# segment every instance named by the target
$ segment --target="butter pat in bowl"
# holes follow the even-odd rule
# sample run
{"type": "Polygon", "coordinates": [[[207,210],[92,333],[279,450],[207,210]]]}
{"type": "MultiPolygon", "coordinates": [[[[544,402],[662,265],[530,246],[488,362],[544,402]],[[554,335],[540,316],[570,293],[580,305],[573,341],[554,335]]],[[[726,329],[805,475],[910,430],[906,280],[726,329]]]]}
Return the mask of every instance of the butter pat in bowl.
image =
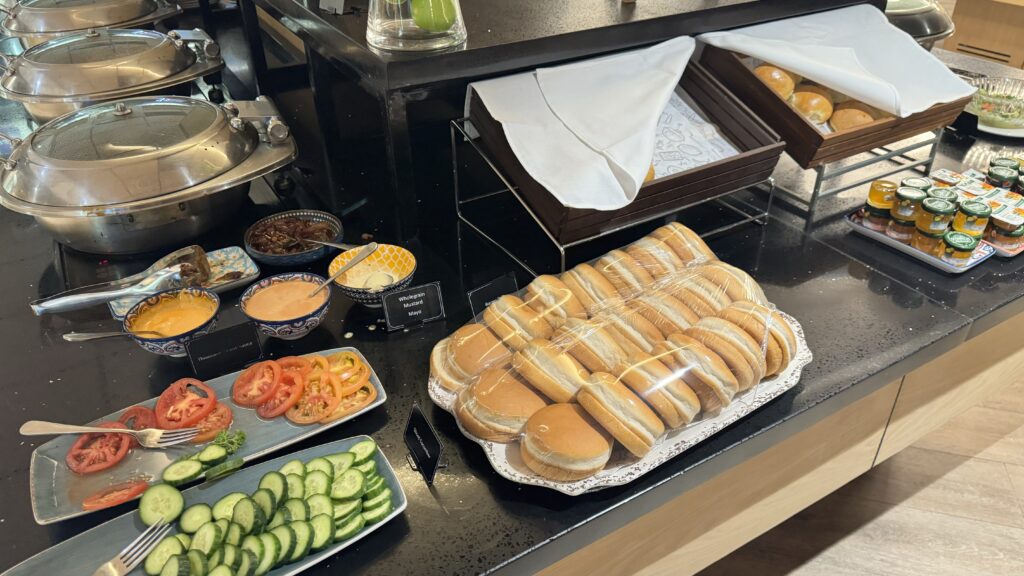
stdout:
{"type": "MultiPolygon", "coordinates": [[[[337,278],[334,282],[344,294],[367,307],[378,308],[382,306],[382,299],[386,294],[405,288],[411,283],[416,267],[416,259],[411,252],[399,246],[387,244],[380,244],[377,250],[363,261],[337,278]]],[[[339,254],[329,265],[328,276],[332,275],[359,253],[360,249],[352,249],[339,254]]]]}
{"type": "Polygon", "coordinates": [[[243,313],[256,323],[259,330],[268,336],[285,340],[294,340],[305,336],[320,324],[328,311],[332,287],[327,286],[316,294],[310,295],[326,278],[310,273],[286,273],[265,278],[250,286],[242,295],[239,302],[243,313]]]}
{"type": "Polygon", "coordinates": [[[123,329],[144,349],[152,353],[174,357],[182,357],[186,355],[185,343],[193,338],[210,332],[215,326],[220,302],[216,293],[205,289],[193,287],[163,291],[150,296],[139,302],[128,311],[123,320],[123,329]]]}

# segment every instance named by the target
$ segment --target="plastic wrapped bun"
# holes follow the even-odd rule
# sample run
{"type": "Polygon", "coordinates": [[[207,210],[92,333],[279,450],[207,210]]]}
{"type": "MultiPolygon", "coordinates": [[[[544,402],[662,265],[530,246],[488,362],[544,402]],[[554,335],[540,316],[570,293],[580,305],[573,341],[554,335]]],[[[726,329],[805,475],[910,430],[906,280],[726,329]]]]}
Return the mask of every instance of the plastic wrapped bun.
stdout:
{"type": "Polygon", "coordinates": [[[505,369],[490,369],[483,372],[475,382],[465,388],[459,393],[455,405],[456,417],[463,429],[480,438],[496,442],[510,442],[518,438],[529,418],[549,403],[532,388],[518,378],[515,373],[505,369]]]}
{"type": "Polygon", "coordinates": [[[587,319],[587,313],[582,304],[572,291],[557,277],[549,275],[541,275],[534,279],[527,287],[524,296],[527,304],[545,319],[554,328],[558,328],[569,318],[587,319]]]}
{"type": "Polygon", "coordinates": [[[628,298],[641,293],[655,281],[649,272],[624,250],[612,250],[595,262],[594,268],[609,280],[620,295],[628,298]]]}
{"type": "Polygon", "coordinates": [[[628,303],[628,306],[648,320],[664,334],[670,334],[682,331],[697,323],[700,318],[688,305],[667,293],[647,294],[640,296],[628,303]]]}
{"type": "Polygon", "coordinates": [[[468,385],[470,380],[490,366],[507,364],[511,357],[511,353],[498,339],[494,334],[481,324],[472,323],[461,327],[434,347],[430,359],[431,375],[437,379],[441,386],[451,391],[458,391],[468,385]]]}
{"type": "Polygon", "coordinates": [[[591,376],[591,381],[583,386],[578,393],[579,404],[606,430],[620,443],[635,456],[642,459],[665,433],[664,425],[657,415],[634,393],[627,387],[608,373],[597,373],[591,376]]]}
{"type": "Polygon", "coordinates": [[[693,231],[679,223],[673,222],[653,231],[649,236],[667,244],[676,254],[684,264],[707,262],[718,259],[703,240],[693,231]]]}
{"type": "Polygon", "coordinates": [[[580,264],[562,274],[561,279],[566,286],[573,292],[584,307],[588,315],[593,316],[602,306],[606,306],[611,301],[617,300],[620,296],[617,290],[609,280],[592,266],[588,264],[580,264]]]}
{"type": "Polygon", "coordinates": [[[610,458],[613,444],[612,437],[577,404],[561,403],[547,406],[534,413],[526,424],[520,443],[520,454],[525,464],[538,475],[552,480],[565,482],[583,479],[595,474],[604,468],[610,458]]]}
{"type": "Polygon", "coordinates": [[[645,236],[627,247],[626,252],[648,271],[656,281],[684,269],[685,265],[677,255],[665,242],[649,236],[645,236]]]}
{"type": "Polygon", "coordinates": [[[626,361],[627,353],[617,342],[612,333],[604,328],[599,322],[571,319],[555,333],[553,342],[564,349],[591,372],[603,372],[614,373],[616,367],[626,361]]]}
{"type": "Polygon", "coordinates": [[[656,358],[643,352],[631,354],[627,363],[619,367],[620,379],[633,391],[652,407],[666,425],[671,428],[677,428],[688,424],[696,418],[701,409],[700,401],[692,389],[675,375],[666,365],[656,358]]]}
{"type": "Polygon", "coordinates": [[[696,273],[703,275],[726,292],[731,301],[751,301],[765,306],[768,302],[766,297],[760,286],[745,272],[725,262],[715,261],[695,269],[696,273]]]}
{"type": "MultiPolygon", "coordinates": [[[[688,306],[700,318],[716,315],[721,310],[728,306],[732,301],[726,290],[705,276],[696,273],[692,274],[663,288],[667,292],[688,306]]],[[[698,270],[704,267],[694,267],[698,270]]]]}
{"type": "Polygon", "coordinates": [[[796,337],[789,325],[775,312],[764,306],[750,302],[737,302],[721,312],[720,316],[742,328],[752,337],[763,350],[766,358],[766,377],[775,376],[786,369],[796,352],[797,344],[796,337]]]}
{"type": "Polygon", "coordinates": [[[595,319],[603,323],[605,328],[610,331],[620,344],[622,348],[628,352],[638,350],[650,353],[655,345],[664,340],[664,335],[660,329],[636,310],[627,306],[618,306],[605,311],[595,319]]]}
{"type": "Polygon", "coordinates": [[[672,334],[662,343],[655,347],[653,355],[671,369],[674,375],[684,381],[697,395],[700,401],[702,411],[706,413],[715,412],[729,405],[739,390],[738,382],[722,358],[698,341],[682,334],[672,334]]]}
{"type": "Polygon", "coordinates": [[[513,355],[512,366],[527,382],[544,395],[556,402],[569,402],[574,400],[580,387],[588,381],[589,373],[578,361],[548,340],[534,339],[524,348],[513,355]]]}
{"type": "Polygon", "coordinates": [[[721,357],[729,367],[738,381],[740,391],[745,391],[755,386],[765,374],[765,360],[761,351],[756,342],[741,328],[721,318],[708,317],[703,319],[684,333],[705,345],[721,357]]]}
{"type": "Polygon", "coordinates": [[[484,311],[483,318],[487,327],[512,349],[517,350],[522,349],[532,338],[549,338],[552,334],[552,327],[541,316],[518,297],[511,295],[504,295],[492,302],[484,311]]]}

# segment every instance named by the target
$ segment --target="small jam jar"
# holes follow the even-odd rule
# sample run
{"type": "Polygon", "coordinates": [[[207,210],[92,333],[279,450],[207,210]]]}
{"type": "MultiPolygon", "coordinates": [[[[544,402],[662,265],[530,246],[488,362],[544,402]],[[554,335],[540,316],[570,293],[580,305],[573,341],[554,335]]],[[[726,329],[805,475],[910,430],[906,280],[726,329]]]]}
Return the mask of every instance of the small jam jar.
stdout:
{"type": "Polygon", "coordinates": [[[945,233],[942,239],[939,255],[942,260],[957,267],[964,267],[969,263],[974,251],[978,245],[979,239],[961,232],[952,230],[945,233]]]}
{"type": "Polygon", "coordinates": [[[942,234],[930,234],[923,232],[919,229],[915,229],[912,236],[911,243],[912,247],[925,253],[933,256],[937,255],[943,236],[942,234]]]}
{"type": "Polygon", "coordinates": [[[893,219],[905,221],[912,221],[916,219],[922,201],[928,197],[926,192],[916,188],[903,186],[897,189],[895,199],[890,211],[891,216],[893,219]]]}
{"type": "Polygon", "coordinates": [[[894,201],[897,188],[896,184],[890,181],[882,180],[875,180],[871,185],[869,190],[867,204],[873,207],[886,210],[890,209],[894,201]]]}
{"type": "Polygon", "coordinates": [[[910,244],[916,228],[914,220],[899,220],[894,218],[889,221],[885,232],[887,236],[905,244],[910,244]]]}
{"type": "Polygon", "coordinates": [[[953,230],[964,233],[976,238],[980,238],[983,234],[988,224],[992,210],[986,203],[973,200],[969,200],[961,203],[955,216],[952,225],[953,230]]]}
{"type": "Polygon", "coordinates": [[[888,209],[877,208],[867,203],[863,208],[862,213],[862,225],[868,228],[880,232],[885,232],[890,219],[890,213],[888,209]]]}
{"type": "Polygon", "coordinates": [[[989,242],[998,248],[1010,252],[1020,249],[1024,242],[1024,224],[1011,232],[1009,232],[995,226],[990,227],[987,238],[989,242]]]}
{"type": "Polygon", "coordinates": [[[951,223],[956,212],[956,207],[952,202],[937,198],[925,198],[921,204],[921,209],[916,218],[916,227],[921,231],[928,234],[936,234],[940,235],[945,233],[951,223]]]}
{"type": "Polygon", "coordinates": [[[958,196],[956,192],[953,188],[943,187],[932,187],[927,190],[927,195],[932,198],[937,198],[951,202],[955,204],[958,200],[958,196]]]}
{"type": "Polygon", "coordinates": [[[988,171],[986,181],[993,186],[1010,190],[1017,184],[1019,177],[1019,171],[1005,166],[991,166],[988,171]]]}
{"type": "Polygon", "coordinates": [[[906,187],[915,188],[924,191],[928,190],[934,185],[930,179],[923,177],[909,177],[901,180],[900,187],[906,187]]]}
{"type": "Polygon", "coordinates": [[[1000,166],[1010,168],[1015,171],[1020,171],[1021,165],[1018,159],[1006,157],[1000,157],[989,160],[989,167],[1000,166]]]}

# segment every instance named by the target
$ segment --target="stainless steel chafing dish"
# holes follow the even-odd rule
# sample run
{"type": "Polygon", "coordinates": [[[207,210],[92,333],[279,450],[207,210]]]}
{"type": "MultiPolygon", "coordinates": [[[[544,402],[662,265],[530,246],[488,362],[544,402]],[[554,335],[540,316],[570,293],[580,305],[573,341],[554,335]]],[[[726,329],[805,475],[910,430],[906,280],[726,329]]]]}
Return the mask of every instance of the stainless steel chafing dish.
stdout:
{"type": "Polygon", "coordinates": [[[219,70],[224,66],[219,46],[202,30],[176,30],[166,34],[151,30],[104,29],[73,33],[44,42],[26,50],[20,56],[5,59],[3,74],[0,78],[0,97],[21,102],[36,121],[42,123],[69,112],[100,102],[145,94],[174,93],[188,95],[192,80],[219,70]]]}
{"type": "Polygon", "coordinates": [[[27,48],[48,40],[74,32],[103,28],[136,28],[145,26],[182,12],[179,4],[166,0],[22,0],[8,9],[3,9],[4,17],[0,23],[0,34],[19,38],[23,46],[27,48]]]}
{"type": "Polygon", "coordinates": [[[46,124],[21,141],[14,139],[11,153],[0,172],[0,205],[32,216],[61,243],[80,251],[108,254],[137,253],[186,242],[232,216],[245,197],[250,181],[289,163],[296,155],[295,143],[272,102],[264,97],[221,105],[202,100],[173,96],[149,96],[99,104],[69,113],[46,124]]]}
{"type": "Polygon", "coordinates": [[[901,29],[914,37],[917,42],[930,51],[935,43],[952,35],[955,29],[954,23],[944,8],[935,0],[888,0],[885,12],[891,24],[901,29]]]}

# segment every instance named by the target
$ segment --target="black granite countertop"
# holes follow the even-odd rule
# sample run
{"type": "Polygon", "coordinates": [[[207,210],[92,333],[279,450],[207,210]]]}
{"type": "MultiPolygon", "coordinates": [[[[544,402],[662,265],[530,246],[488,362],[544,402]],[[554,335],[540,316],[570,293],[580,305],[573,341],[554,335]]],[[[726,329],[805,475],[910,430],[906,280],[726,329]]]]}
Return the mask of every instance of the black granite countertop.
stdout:
{"type": "MultiPolygon", "coordinates": [[[[710,242],[721,258],[750,271],[774,303],[801,321],[814,358],[796,387],[712,438],[633,483],[574,498],[505,481],[490,468],[479,446],[462,437],[450,416],[431,404],[426,391],[429,352],[434,343],[470,317],[464,292],[512,268],[502,255],[468,234],[460,245],[453,229],[447,240],[432,246],[408,245],[419,260],[416,282],[441,281],[450,319],[414,331],[385,334],[375,314],[335,293],[327,321],[310,335],[296,342],[269,341],[266,351],[275,356],[309,352],[341,345],[356,345],[376,368],[390,399],[384,406],[289,450],[359,434],[373,435],[394,464],[409,499],[407,512],[332,560],[309,571],[313,574],[464,574],[495,571],[517,574],[535,570],[619,527],[678,494],[960,344],[980,323],[995,324],[1019,311],[1024,285],[1014,262],[989,262],[973,276],[960,279],[913,268],[913,262],[881,246],[861,242],[827,219],[806,235],[798,218],[779,207],[765,228],[749,224],[710,242]],[[449,462],[430,489],[404,462],[402,431],[412,405],[419,403],[441,435],[449,462]]],[[[65,288],[69,279],[145,265],[143,258],[128,265],[113,259],[61,252],[31,219],[4,210],[0,212],[0,295],[0,347],[8,361],[0,407],[0,494],[0,569],[5,569],[57,542],[134,508],[130,505],[46,527],[35,525],[29,505],[28,468],[31,451],[41,441],[17,436],[17,429],[27,418],[80,423],[156,395],[170,382],[191,372],[186,363],[154,356],[123,339],[71,344],[60,340],[63,332],[118,329],[102,308],[59,316],[34,317],[27,302],[65,288]]],[[[240,243],[244,227],[275,206],[252,206],[224,228],[200,241],[208,250],[240,243]]],[[[726,216],[711,204],[685,212],[682,221],[700,230],[726,216]]],[[[236,292],[222,295],[221,326],[242,321],[236,292]]],[[[955,165],[961,139],[942,144],[941,160],[955,165]]],[[[0,122],[9,127],[18,118],[0,102],[0,122]]],[[[656,226],[653,222],[628,233],[636,237],[656,226]]],[[[327,261],[309,267],[322,274],[327,261]]],[[[608,242],[629,241],[620,235],[608,242]]]]}

